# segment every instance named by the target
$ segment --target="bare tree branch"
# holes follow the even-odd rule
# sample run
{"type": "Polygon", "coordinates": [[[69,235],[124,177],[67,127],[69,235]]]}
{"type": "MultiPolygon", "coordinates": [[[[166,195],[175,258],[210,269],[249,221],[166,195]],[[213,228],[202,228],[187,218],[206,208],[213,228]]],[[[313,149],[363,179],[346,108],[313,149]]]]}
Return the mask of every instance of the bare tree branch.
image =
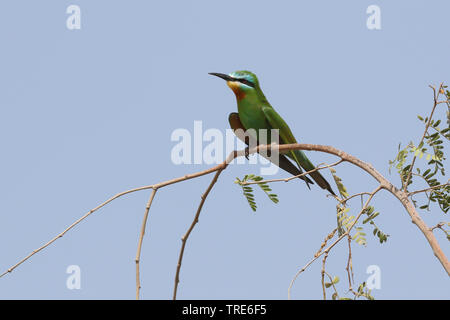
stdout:
{"type": "MultiPolygon", "coordinates": [[[[0,278],[7,274],[11,272],[34,255],[47,247],[58,239],[63,236],[70,230],[93,213],[111,202],[116,199],[128,194],[144,190],[153,189],[158,189],[166,186],[202,176],[209,174],[218,170],[224,166],[223,163],[216,166],[200,172],[189,174],[173,179],[162,182],[157,184],[140,187],[121,192],[115,195],[102,203],[88,212],[80,218],[74,222],[62,232],[40,247],[34,250],[24,258],[11,267],[1,274],[0,273],[0,278]]],[[[241,156],[243,156],[237,152],[233,152],[230,156],[235,154],[241,156]]],[[[231,160],[235,157],[231,157],[231,160]]],[[[243,153],[244,151],[240,152],[243,153]]]]}
{"type": "MultiPolygon", "coordinates": [[[[388,191],[396,197],[402,204],[409,215],[412,221],[419,229],[425,237],[431,247],[433,252],[449,275],[450,273],[450,264],[439,245],[433,233],[421,218],[412,203],[408,198],[408,193],[398,189],[385,178],[371,165],[345,152],[329,146],[310,144],[287,144],[283,145],[263,145],[247,150],[233,151],[223,163],[200,172],[186,175],[156,184],[137,188],[129,190],[119,193],[107,200],[88,212],[69,226],[62,232],[15,264],[0,275],[2,277],[11,272],[34,255],[44,249],[63,236],[70,230],[96,211],[112,201],[124,195],[134,192],[151,189],[155,190],[160,188],[215,172],[216,175],[205,193],[205,198],[211,189],[220,173],[224,170],[233,159],[258,152],[275,148],[280,152],[285,152],[293,150],[301,150],[322,152],[334,155],[342,159],[338,162],[345,161],[351,163],[365,171],[378,181],[380,185],[375,191],[371,193],[365,205],[347,232],[342,235],[324,251],[312,260],[302,269],[295,276],[289,287],[289,298],[292,285],[298,275],[302,272],[312,263],[325,252],[328,253],[330,249],[336,245],[343,237],[347,235],[363,212],[367,205],[373,197],[379,190],[384,189],[388,191]]],[[[184,238],[182,248],[184,251],[185,241],[194,227],[196,223],[205,199],[202,198],[200,205],[195,218],[184,238]]],[[[181,259],[177,267],[176,283],[174,290],[174,297],[176,297],[176,289],[179,279],[179,270],[181,266],[181,259]]],[[[180,252],[180,258],[182,259],[183,252],[180,252]]],[[[144,225],[146,221],[144,216],[144,225]]]]}

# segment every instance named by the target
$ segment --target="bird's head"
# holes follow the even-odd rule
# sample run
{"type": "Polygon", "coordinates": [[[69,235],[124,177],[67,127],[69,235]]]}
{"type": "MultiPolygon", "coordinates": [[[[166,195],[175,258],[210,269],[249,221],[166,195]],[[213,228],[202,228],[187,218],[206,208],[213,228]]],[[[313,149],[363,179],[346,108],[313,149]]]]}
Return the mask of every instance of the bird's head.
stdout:
{"type": "Polygon", "coordinates": [[[256,75],[249,71],[236,71],[227,75],[220,73],[209,73],[210,75],[214,75],[227,81],[227,85],[232,89],[236,96],[238,100],[242,99],[248,94],[255,93],[259,88],[259,83],[256,75]]]}

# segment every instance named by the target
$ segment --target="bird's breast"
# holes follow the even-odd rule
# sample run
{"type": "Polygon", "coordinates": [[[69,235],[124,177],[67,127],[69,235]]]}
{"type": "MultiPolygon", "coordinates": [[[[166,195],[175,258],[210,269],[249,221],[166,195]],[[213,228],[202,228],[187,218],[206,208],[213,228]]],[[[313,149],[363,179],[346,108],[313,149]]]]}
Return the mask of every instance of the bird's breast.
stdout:
{"type": "Polygon", "coordinates": [[[268,128],[267,121],[263,112],[260,106],[245,99],[238,102],[238,111],[240,119],[243,125],[246,129],[250,129],[250,128],[258,130],[260,129],[264,129],[268,128]]]}

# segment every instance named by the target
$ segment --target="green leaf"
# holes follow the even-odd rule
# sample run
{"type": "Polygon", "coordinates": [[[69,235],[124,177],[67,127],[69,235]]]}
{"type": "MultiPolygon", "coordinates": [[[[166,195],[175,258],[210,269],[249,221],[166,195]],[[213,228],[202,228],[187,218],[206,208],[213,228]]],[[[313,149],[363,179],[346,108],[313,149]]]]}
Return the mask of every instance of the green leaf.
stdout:
{"type": "MultiPolygon", "coordinates": [[[[251,181],[259,182],[263,180],[262,176],[257,176],[253,174],[246,174],[242,180],[236,177],[235,183],[241,185],[242,189],[243,189],[243,193],[252,210],[256,212],[257,205],[256,207],[255,197],[253,193],[253,189],[251,186],[245,185],[246,182],[251,181]]],[[[272,193],[268,193],[272,191],[272,190],[267,183],[262,182],[257,184],[266,194],[272,202],[277,203],[279,202],[277,194],[272,193]]]]}
{"type": "Polygon", "coordinates": [[[333,178],[335,182],[339,192],[343,198],[347,198],[349,195],[346,189],[346,188],[342,182],[342,179],[336,175],[336,171],[334,168],[330,168],[330,172],[332,173],[333,178]]]}

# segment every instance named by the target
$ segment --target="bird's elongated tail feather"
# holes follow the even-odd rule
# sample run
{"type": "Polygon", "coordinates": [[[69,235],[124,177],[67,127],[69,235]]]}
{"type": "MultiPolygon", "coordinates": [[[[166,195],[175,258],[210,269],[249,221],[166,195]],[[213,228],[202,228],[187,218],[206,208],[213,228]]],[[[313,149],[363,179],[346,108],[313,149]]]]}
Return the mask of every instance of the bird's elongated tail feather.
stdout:
{"type": "Polygon", "coordinates": [[[311,173],[310,174],[310,175],[317,184],[323,189],[324,189],[328,190],[331,194],[336,195],[332,189],[330,185],[326,179],[322,176],[320,172],[316,171],[311,173]]]}
{"type": "MultiPolygon", "coordinates": [[[[296,150],[291,153],[287,155],[289,156],[295,160],[298,165],[302,167],[306,171],[310,171],[314,169],[315,167],[311,162],[306,156],[303,151],[299,150],[296,150]]],[[[309,174],[318,185],[323,189],[328,190],[331,194],[336,195],[327,180],[323,177],[319,171],[315,171],[309,174]]]]}

